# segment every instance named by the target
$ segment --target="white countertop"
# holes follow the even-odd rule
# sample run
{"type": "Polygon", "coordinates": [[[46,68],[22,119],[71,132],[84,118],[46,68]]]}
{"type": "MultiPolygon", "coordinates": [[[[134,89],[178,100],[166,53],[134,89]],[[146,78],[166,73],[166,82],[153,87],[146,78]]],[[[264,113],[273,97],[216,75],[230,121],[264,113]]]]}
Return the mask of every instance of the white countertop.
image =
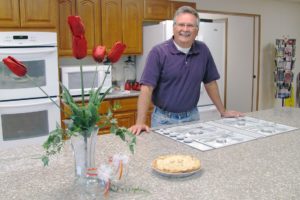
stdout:
{"type": "MultiPolygon", "coordinates": [[[[280,199],[300,199],[300,156],[299,152],[300,142],[300,129],[280,134],[226,147],[203,152],[155,133],[145,133],[137,138],[137,145],[136,154],[132,156],[129,165],[129,172],[126,186],[137,187],[148,190],[150,194],[139,193],[135,194],[123,193],[124,194],[111,193],[111,199],[127,199],[180,200],[185,199],[206,200],[238,200],[257,199],[261,200],[280,199]],[[190,154],[200,159],[202,164],[201,172],[190,177],[173,179],[162,177],[152,172],[151,161],[160,155],[173,153],[190,154]]],[[[41,160],[31,159],[42,151],[41,147],[32,145],[20,148],[15,148],[8,150],[0,150],[0,199],[37,199],[41,200],[76,199],[82,199],[82,196],[71,190],[74,178],[74,163],[71,149],[68,144],[60,155],[50,161],[50,167],[43,168],[41,160]]],[[[280,123],[300,128],[300,108],[277,108],[246,114],[249,116],[280,123]]],[[[120,139],[113,135],[102,135],[98,139],[96,161],[99,165],[111,155],[121,152],[128,152],[127,147],[120,139]]]]}

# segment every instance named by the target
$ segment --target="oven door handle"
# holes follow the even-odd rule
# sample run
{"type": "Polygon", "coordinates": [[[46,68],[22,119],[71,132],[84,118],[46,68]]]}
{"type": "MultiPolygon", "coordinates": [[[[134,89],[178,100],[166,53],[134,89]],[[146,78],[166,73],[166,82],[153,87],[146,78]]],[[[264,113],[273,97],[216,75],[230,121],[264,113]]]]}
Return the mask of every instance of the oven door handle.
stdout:
{"type": "Polygon", "coordinates": [[[28,55],[32,54],[36,54],[57,52],[57,47],[45,47],[43,48],[0,48],[0,54],[10,55],[11,54],[24,54],[28,55]]]}
{"type": "MultiPolygon", "coordinates": [[[[29,106],[45,105],[50,104],[52,103],[54,106],[53,102],[47,98],[42,98],[44,99],[40,99],[26,100],[14,101],[0,102],[0,108],[5,108],[5,109],[9,108],[13,108],[29,106]]],[[[58,102],[58,98],[56,97],[51,99],[53,99],[53,101],[58,102]]]]}

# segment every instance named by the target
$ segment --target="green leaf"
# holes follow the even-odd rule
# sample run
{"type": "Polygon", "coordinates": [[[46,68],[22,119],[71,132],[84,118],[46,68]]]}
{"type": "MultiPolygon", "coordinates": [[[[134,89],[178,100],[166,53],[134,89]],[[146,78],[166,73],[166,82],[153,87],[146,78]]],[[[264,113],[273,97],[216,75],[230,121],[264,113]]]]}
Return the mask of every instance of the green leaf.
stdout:
{"type": "Polygon", "coordinates": [[[113,111],[115,111],[121,108],[122,108],[122,107],[119,101],[115,101],[117,102],[114,102],[114,104],[112,108],[113,111]]]}
{"type": "Polygon", "coordinates": [[[44,165],[44,166],[48,166],[49,164],[49,157],[45,155],[44,156],[43,155],[41,159],[44,165]]]}
{"type": "Polygon", "coordinates": [[[74,103],[74,100],[72,96],[69,92],[67,88],[61,83],[60,84],[62,88],[63,92],[62,95],[63,93],[63,99],[64,99],[66,104],[71,105],[69,104],[74,103]]]}

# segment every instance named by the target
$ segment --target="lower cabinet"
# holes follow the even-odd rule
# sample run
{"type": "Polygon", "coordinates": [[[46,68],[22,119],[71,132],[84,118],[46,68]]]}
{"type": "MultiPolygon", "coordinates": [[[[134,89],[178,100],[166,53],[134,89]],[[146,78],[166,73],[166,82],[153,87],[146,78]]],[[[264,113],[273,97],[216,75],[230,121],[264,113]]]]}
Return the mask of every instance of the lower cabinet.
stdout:
{"type": "MultiPolygon", "coordinates": [[[[120,105],[120,109],[117,110],[113,112],[114,114],[113,113],[114,118],[118,121],[118,124],[121,128],[122,126],[128,128],[135,124],[137,117],[137,105],[138,97],[126,97],[128,98],[124,98],[114,99],[112,101],[113,103],[117,103],[120,105]]],[[[147,115],[147,119],[146,123],[149,127],[151,124],[151,116],[153,107],[151,106],[149,110],[147,115]]]]}
{"type": "MultiPolygon", "coordinates": [[[[101,106],[99,109],[99,114],[105,114],[108,110],[112,106],[117,103],[120,105],[120,108],[114,111],[113,112],[113,116],[118,122],[118,126],[128,128],[135,124],[137,116],[137,103],[138,97],[123,97],[125,98],[120,98],[106,99],[106,100],[102,102],[101,106]]],[[[65,107],[61,106],[63,107],[65,112],[61,114],[62,124],[64,124],[62,120],[68,119],[68,114],[66,113],[70,113],[69,109],[65,107]]],[[[146,124],[150,126],[151,122],[151,116],[153,107],[151,106],[148,112],[146,124]]],[[[110,133],[110,128],[111,127],[107,126],[100,129],[99,130],[99,134],[105,134],[110,133]]]]}
{"type": "Polygon", "coordinates": [[[135,125],[135,113],[133,112],[123,112],[119,113],[115,113],[114,115],[114,118],[117,119],[118,123],[118,126],[123,127],[121,126],[125,127],[129,127],[133,125],[134,123],[135,125]]]}

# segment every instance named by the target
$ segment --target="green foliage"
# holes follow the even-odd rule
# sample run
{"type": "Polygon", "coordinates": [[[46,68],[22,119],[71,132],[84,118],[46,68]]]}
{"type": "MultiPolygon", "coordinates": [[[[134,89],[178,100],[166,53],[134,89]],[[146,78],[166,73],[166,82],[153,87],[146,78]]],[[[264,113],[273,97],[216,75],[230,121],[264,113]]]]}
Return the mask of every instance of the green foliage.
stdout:
{"type": "Polygon", "coordinates": [[[63,147],[64,142],[63,137],[63,130],[59,127],[58,123],[56,126],[56,130],[55,130],[51,132],[50,133],[46,141],[44,142],[43,147],[44,148],[46,152],[45,153],[41,158],[44,165],[45,166],[47,166],[49,162],[49,156],[55,155],[55,154],[60,152],[63,147]]]}
{"type": "Polygon", "coordinates": [[[113,118],[112,110],[114,111],[120,108],[120,104],[117,103],[112,106],[113,107],[108,109],[107,114],[101,116],[98,112],[101,106],[101,104],[104,100],[106,95],[110,92],[111,88],[107,89],[104,94],[100,94],[103,82],[100,87],[95,90],[93,89],[90,91],[89,100],[87,104],[83,102],[83,104],[76,104],[73,98],[68,90],[65,86],[61,84],[62,90],[63,90],[62,94],[63,102],[65,106],[70,108],[70,120],[66,123],[67,127],[66,131],[57,124],[56,130],[55,130],[50,133],[48,138],[43,145],[46,153],[40,158],[46,167],[49,163],[49,157],[54,155],[60,152],[63,147],[66,138],[80,134],[86,134],[82,137],[90,137],[91,133],[95,126],[102,128],[109,125],[111,126],[111,132],[120,137],[123,141],[127,143],[131,152],[134,153],[136,143],[136,139],[134,135],[127,129],[123,127],[118,127],[117,120],[113,118]]]}

